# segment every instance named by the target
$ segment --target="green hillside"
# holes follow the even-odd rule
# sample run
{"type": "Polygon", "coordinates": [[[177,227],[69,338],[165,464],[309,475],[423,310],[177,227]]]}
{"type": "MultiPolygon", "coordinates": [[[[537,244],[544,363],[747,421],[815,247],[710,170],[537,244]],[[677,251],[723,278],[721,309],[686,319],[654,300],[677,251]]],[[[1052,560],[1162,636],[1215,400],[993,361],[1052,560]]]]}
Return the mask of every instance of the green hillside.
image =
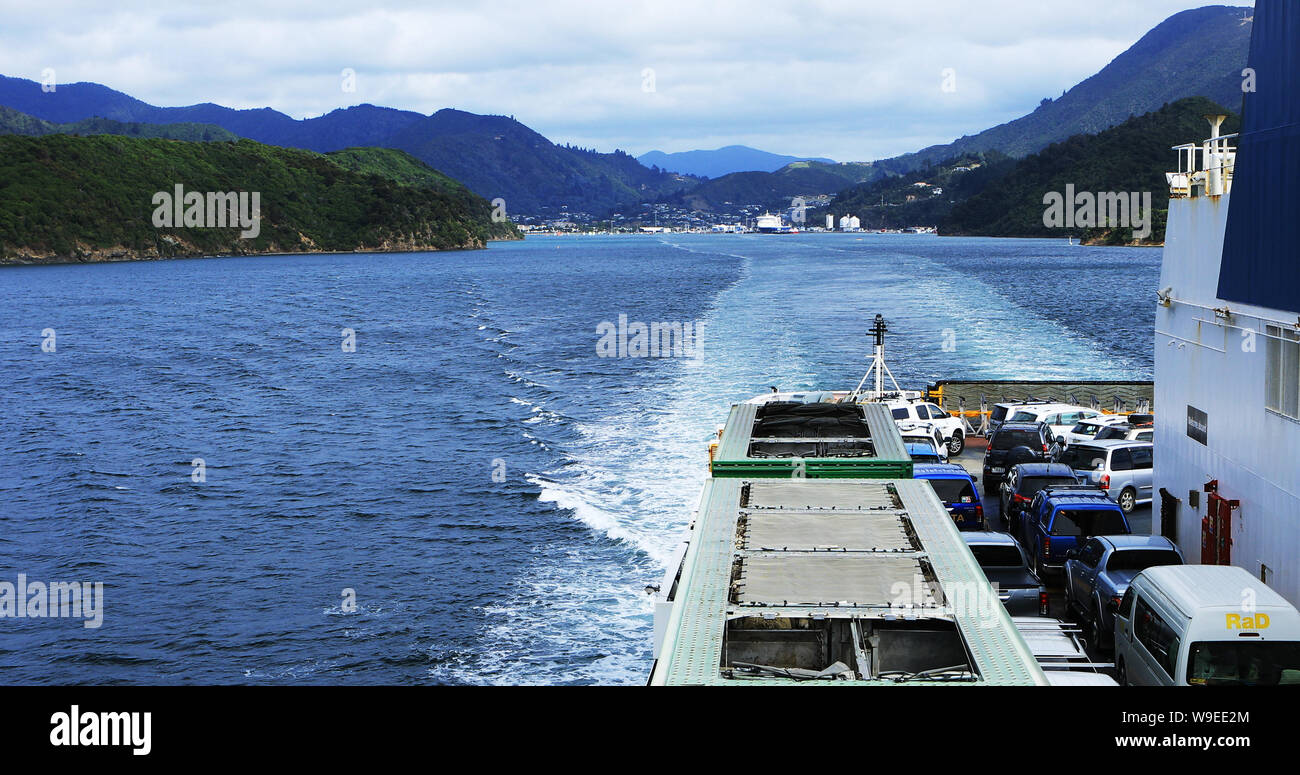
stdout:
{"type": "Polygon", "coordinates": [[[86,119],[71,123],[60,124],[37,118],[5,106],[0,106],[0,135],[44,136],[54,134],[98,135],[105,134],[144,138],[160,138],[193,141],[231,141],[239,139],[234,133],[216,126],[196,123],[152,124],[133,122],[122,122],[98,117],[86,119]]]}
{"type": "Polygon", "coordinates": [[[340,151],[338,159],[312,152],[268,146],[246,140],[235,142],[185,142],[106,135],[83,137],[55,134],[42,137],[0,136],[0,262],[110,260],[222,254],[372,250],[435,250],[482,247],[489,238],[519,236],[511,223],[492,223],[490,204],[401,152],[369,149],[340,151]],[[238,226],[205,228],[154,225],[154,194],[172,191],[178,183],[188,192],[259,192],[261,205],[260,234],[243,239],[238,226]]]}
{"type": "MultiPolygon", "coordinates": [[[[1210,132],[1203,115],[1230,112],[1203,98],[1187,98],[1095,135],[1080,135],[1055,144],[1018,162],[1013,169],[976,195],[956,205],[939,227],[944,234],[990,236],[1072,236],[1109,244],[1120,244],[1130,240],[1132,230],[1074,229],[1070,230],[1044,227],[1044,196],[1049,192],[1064,192],[1067,184],[1073,184],[1075,192],[1151,192],[1154,221],[1150,242],[1162,243],[1169,196],[1164,173],[1173,170],[1178,162],[1171,146],[1203,140],[1210,132]]],[[[1223,127],[1224,134],[1239,131],[1239,118],[1231,115],[1223,127]]]]}
{"type": "Polygon", "coordinates": [[[1016,161],[995,151],[955,157],[905,174],[891,174],[874,181],[849,188],[838,194],[828,207],[808,213],[809,222],[820,224],[826,213],[839,217],[849,215],[860,217],[862,228],[876,229],[939,224],[946,217],[955,204],[976,195],[1015,167],[1016,161]]]}

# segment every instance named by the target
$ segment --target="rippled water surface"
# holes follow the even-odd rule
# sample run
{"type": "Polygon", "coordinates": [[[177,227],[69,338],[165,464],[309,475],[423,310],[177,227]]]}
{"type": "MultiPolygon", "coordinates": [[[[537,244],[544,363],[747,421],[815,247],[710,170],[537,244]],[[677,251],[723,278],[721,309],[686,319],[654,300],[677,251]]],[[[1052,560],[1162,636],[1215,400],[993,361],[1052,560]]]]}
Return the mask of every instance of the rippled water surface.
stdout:
{"type": "Polygon", "coordinates": [[[0,578],[104,583],[104,626],[90,630],[69,619],[0,619],[0,670],[8,683],[641,683],[650,668],[651,605],[642,588],[662,574],[705,478],[706,443],[730,403],[768,388],[850,387],[864,371],[869,319],[879,311],[891,322],[890,364],[905,387],[944,377],[1149,379],[1158,250],[1070,247],[1063,242],[870,235],[660,235],[656,236],[537,238],[466,253],[239,258],[3,269],[0,273],[0,578]],[[597,325],[631,320],[701,322],[704,333],[698,358],[597,358],[597,325]],[[342,351],[344,328],[355,330],[356,352],[342,351]],[[41,349],[46,328],[54,330],[55,352],[41,349]],[[204,463],[206,481],[193,482],[196,458],[204,463]]]}

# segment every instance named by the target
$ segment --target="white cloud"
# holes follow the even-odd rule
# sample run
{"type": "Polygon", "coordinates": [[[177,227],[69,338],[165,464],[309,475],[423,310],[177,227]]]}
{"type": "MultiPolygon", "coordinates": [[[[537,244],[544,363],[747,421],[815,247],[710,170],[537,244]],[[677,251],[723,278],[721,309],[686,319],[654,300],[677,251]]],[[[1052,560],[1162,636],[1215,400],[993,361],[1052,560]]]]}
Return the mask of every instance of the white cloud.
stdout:
{"type": "Polygon", "coordinates": [[[1171,13],[1204,4],[1195,0],[1125,0],[1088,4],[1064,0],[857,2],[830,0],[766,2],[659,0],[644,3],[499,1],[475,8],[461,2],[396,2],[377,7],[351,2],[225,2],[159,10],[154,1],[126,0],[106,4],[57,1],[7,10],[0,32],[0,73],[38,79],[43,68],[54,67],[60,81],[94,80],[159,106],[211,101],[234,107],[272,107],[298,117],[319,115],[338,107],[367,102],[428,113],[443,107],[512,115],[554,141],[642,152],[656,147],[671,151],[740,142],[779,152],[853,159],[879,158],[941,142],[1016,117],[1093,73],[1171,13]],[[941,92],[941,69],[951,67],[957,73],[957,91],[941,92]],[[340,72],[346,67],[357,71],[357,91],[342,92],[340,72]],[[644,68],[655,71],[655,92],[642,91],[644,68]]]}

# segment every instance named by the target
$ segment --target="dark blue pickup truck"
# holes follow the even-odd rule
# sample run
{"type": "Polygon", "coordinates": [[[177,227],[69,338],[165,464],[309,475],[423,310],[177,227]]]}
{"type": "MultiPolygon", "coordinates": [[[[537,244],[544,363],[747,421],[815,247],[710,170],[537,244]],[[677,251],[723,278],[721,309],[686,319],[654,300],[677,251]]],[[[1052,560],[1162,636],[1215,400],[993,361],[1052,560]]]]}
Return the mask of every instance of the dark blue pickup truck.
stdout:
{"type": "Polygon", "coordinates": [[[1132,532],[1122,509],[1099,490],[1077,487],[1043,489],[1035,495],[1028,510],[1022,516],[1022,544],[1033,559],[1034,567],[1040,577],[1049,571],[1061,571],[1068,553],[1092,536],[1103,535],[1126,535],[1132,532]]]}

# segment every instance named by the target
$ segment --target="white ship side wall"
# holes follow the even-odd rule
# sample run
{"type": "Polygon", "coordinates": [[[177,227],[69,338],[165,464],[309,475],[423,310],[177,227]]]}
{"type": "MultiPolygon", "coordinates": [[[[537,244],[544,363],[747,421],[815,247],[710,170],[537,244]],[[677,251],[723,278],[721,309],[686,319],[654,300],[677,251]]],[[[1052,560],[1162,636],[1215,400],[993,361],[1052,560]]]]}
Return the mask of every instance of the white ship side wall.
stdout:
{"type": "Polygon", "coordinates": [[[1178,498],[1176,539],[1189,563],[1201,561],[1201,520],[1208,514],[1205,484],[1217,478],[1221,496],[1242,503],[1232,516],[1232,562],[1260,578],[1262,564],[1268,568],[1266,582],[1295,605],[1300,605],[1300,423],[1265,409],[1267,344],[1264,321],[1295,321],[1295,314],[1218,300],[1217,289],[1229,197],[1172,199],[1159,288],[1169,288],[1173,304],[1157,307],[1155,345],[1155,405],[1156,409],[1153,532],[1160,533],[1160,489],[1178,498]],[[1186,408],[1190,405],[1208,414],[1208,446],[1188,436],[1186,408]],[[1198,509],[1190,506],[1188,490],[1202,490],[1198,509]],[[1227,306],[1233,316],[1223,321],[1212,310],[1227,306]],[[1256,331],[1253,353],[1241,329],[1256,331]]]}

